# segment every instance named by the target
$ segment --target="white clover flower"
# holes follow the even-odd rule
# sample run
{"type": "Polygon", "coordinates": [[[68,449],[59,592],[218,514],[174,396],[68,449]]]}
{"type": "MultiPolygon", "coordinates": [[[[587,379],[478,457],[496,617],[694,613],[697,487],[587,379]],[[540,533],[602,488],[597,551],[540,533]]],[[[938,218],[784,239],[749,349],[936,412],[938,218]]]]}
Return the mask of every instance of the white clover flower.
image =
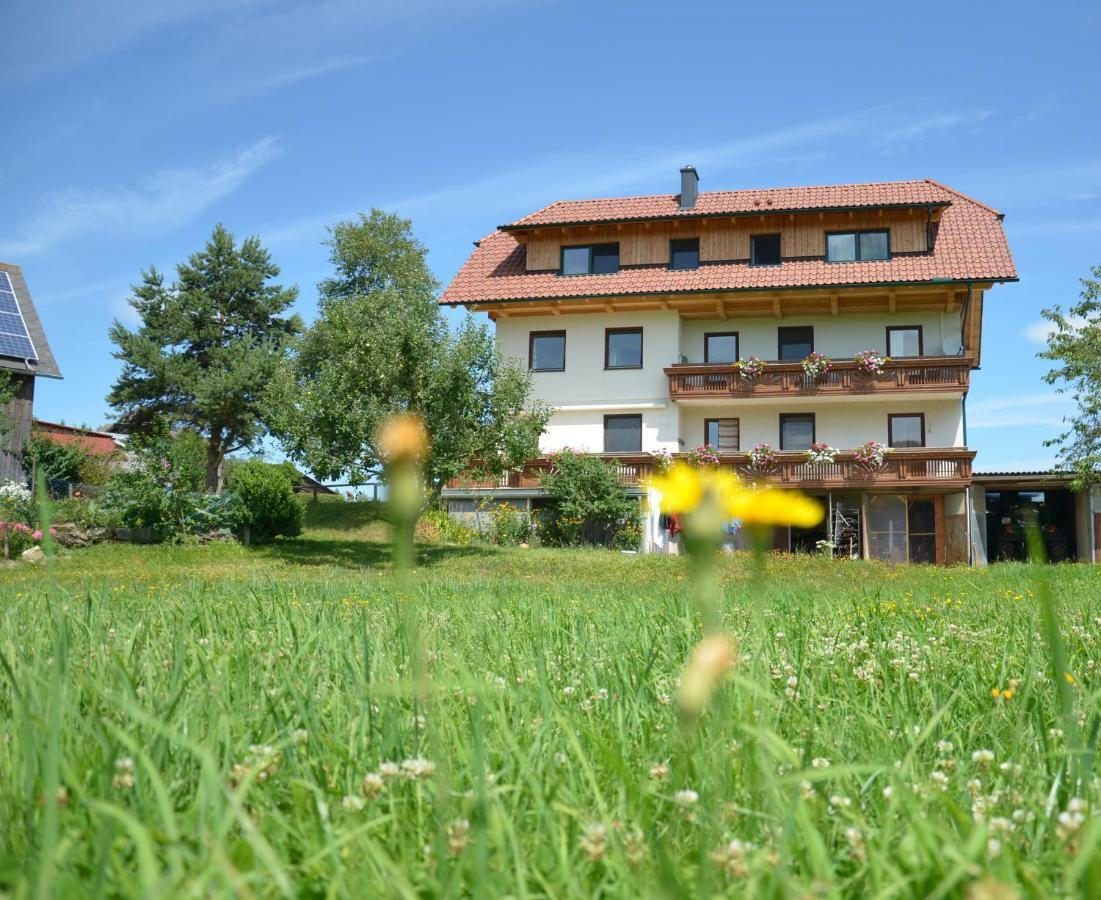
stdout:
{"type": "Polygon", "coordinates": [[[400,768],[396,763],[385,761],[380,763],[379,768],[379,773],[386,778],[393,778],[398,776],[402,773],[400,768]]]}
{"type": "Polygon", "coordinates": [[[690,789],[685,789],[676,792],[674,796],[675,802],[684,807],[691,807],[697,804],[699,799],[699,793],[690,789]]]}
{"type": "Polygon", "coordinates": [[[385,781],[382,775],[377,772],[373,772],[367,774],[364,778],[361,786],[362,792],[370,798],[376,797],[385,787],[385,781]]]}
{"type": "Polygon", "coordinates": [[[668,776],[670,772],[670,767],[668,761],[665,761],[654,764],[649,771],[650,778],[659,781],[664,781],[668,776]]]}
{"type": "Polygon", "coordinates": [[[982,767],[986,767],[993,763],[995,757],[992,751],[985,749],[980,749],[972,753],[972,761],[976,763],[982,767]]]}
{"type": "Polygon", "coordinates": [[[595,862],[603,858],[607,850],[607,829],[602,823],[594,823],[586,826],[579,839],[579,845],[589,860],[595,862]]]}
{"type": "Polygon", "coordinates": [[[405,760],[401,765],[402,774],[409,780],[421,780],[430,778],[434,775],[436,767],[433,762],[419,758],[405,760]]]}
{"type": "Polygon", "coordinates": [[[342,800],[341,804],[343,808],[355,811],[361,811],[364,807],[364,801],[362,797],[354,795],[345,795],[342,800]]]}
{"type": "Polygon", "coordinates": [[[825,769],[830,767],[832,762],[827,758],[821,757],[817,757],[813,759],[811,764],[814,769],[825,769]]]}
{"type": "Polygon", "coordinates": [[[894,788],[889,785],[884,787],[882,791],[882,795],[885,800],[889,802],[893,799],[894,793],[894,788]]]}

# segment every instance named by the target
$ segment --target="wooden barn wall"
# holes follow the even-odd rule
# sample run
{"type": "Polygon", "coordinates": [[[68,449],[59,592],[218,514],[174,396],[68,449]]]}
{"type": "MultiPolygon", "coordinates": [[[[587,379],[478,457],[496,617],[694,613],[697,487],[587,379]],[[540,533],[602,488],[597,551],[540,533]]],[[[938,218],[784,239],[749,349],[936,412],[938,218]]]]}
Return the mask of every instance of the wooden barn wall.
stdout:
{"type": "Polygon", "coordinates": [[[26,477],[21,462],[22,449],[30,435],[33,421],[34,378],[22,378],[14,398],[2,412],[11,426],[0,446],[0,483],[11,481],[22,483],[26,477]]]}
{"type": "Polygon", "coordinates": [[[926,214],[922,211],[885,211],[860,214],[842,213],[747,217],[682,222],[675,227],[670,223],[653,223],[649,228],[640,224],[599,226],[549,230],[544,234],[538,232],[527,239],[527,267],[528,271],[557,270],[560,264],[560,247],[578,244],[620,242],[621,265],[668,264],[670,239],[699,237],[701,261],[746,260],[749,256],[750,235],[780,233],[784,258],[824,256],[824,235],[829,231],[889,229],[892,253],[917,252],[927,250],[926,214]]]}

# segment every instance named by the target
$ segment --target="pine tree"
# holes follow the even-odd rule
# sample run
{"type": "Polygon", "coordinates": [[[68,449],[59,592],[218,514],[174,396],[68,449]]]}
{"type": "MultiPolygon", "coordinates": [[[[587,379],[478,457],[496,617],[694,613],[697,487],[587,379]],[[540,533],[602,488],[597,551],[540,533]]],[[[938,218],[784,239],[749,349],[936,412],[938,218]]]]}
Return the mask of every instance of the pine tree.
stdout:
{"type": "Polygon", "coordinates": [[[267,431],[266,389],[286,353],[288,340],[302,329],[298,315],[284,315],[297,297],[297,288],[286,288],[273,282],[280,272],[256,237],[249,237],[239,247],[232,235],[219,223],[205,247],[177,266],[177,280],[170,285],[154,267],[144,272],[129,301],[140,317],[141,326],[133,332],[116,320],[109,335],[118,348],[114,356],[123,362],[123,370],[106,399],[126,427],[139,432],[158,420],[176,428],[192,428],[206,439],[206,489],[218,491],[220,467],[226,454],[254,446],[267,431]]]}

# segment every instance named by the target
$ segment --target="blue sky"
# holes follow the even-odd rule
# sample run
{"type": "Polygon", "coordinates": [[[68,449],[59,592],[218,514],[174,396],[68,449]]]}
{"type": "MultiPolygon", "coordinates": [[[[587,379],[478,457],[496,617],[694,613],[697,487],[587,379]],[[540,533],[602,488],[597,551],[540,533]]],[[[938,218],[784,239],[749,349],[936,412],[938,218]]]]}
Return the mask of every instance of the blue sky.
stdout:
{"type": "Polygon", "coordinates": [[[1073,301],[1090,266],[1101,262],[1101,145],[1096,107],[1101,81],[1095,61],[1101,9],[1097,3],[1058,4],[1059,15],[1041,15],[1034,4],[1002,2],[898,4],[793,2],[783,4],[412,0],[301,2],[277,0],[100,0],[18,0],[5,14],[5,55],[0,71],[5,147],[0,157],[0,259],[22,265],[66,380],[40,383],[35,412],[42,418],[97,425],[106,420],[104,397],[118,371],[106,334],[112,319],[133,320],[125,299],[145,266],[171,270],[221,222],[239,236],[259,234],[283,270],[283,281],[300,286],[300,311],[313,317],[316,282],[326,274],[325,225],[376,205],[410,216],[442,282],[452,277],[478,236],[553,199],[676,191],[679,165],[696,164],[704,190],[933,177],[1002,209],[1022,282],[997,288],[987,297],[982,368],[969,395],[969,438],[981,469],[1031,469],[1051,464],[1042,440],[1058,432],[1069,403],[1042,383],[1040,308],[1073,301]]]}

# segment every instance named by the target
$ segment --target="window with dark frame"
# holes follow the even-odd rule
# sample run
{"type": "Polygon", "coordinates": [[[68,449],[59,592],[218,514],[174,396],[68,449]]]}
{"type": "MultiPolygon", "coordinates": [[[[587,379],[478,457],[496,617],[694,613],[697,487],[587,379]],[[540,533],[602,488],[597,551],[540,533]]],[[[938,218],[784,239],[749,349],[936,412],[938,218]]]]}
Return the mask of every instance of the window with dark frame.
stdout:
{"type": "Polygon", "coordinates": [[[778,328],[778,361],[801,361],[814,351],[814,331],[813,326],[784,326],[778,328]]]}
{"type": "Polygon", "coordinates": [[[604,453],[636,453],[642,451],[642,417],[639,413],[632,415],[604,415],[604,453]]]}
{"type": "Polygon", "coordinates": [[[923,335],[921,326],[890,326],[886,328],[887,340],[887,355],[892,358],[919,357],[923,355],[923,335]]]}
{"type": "Polygon", "coordinates": [[[782,261],[781,252],[781,234],[750,235],[750,266],[769,266],[780,265],[782,261]]]}
{"type": "Polygon", "coordinates": [[[699,238],[683,238],[681,239],[671,239],[670,244],[670,269],[679,270],[689,270],[699,268],[699,238]]]}
{"type": "Polygon", "coordinates": [[[923,413],[916,414],[888,414],[888,446],[892,448],[917,448],[925,446],[925,418],[923,413]]]}
{"type": "Polygon", "coordinates": [[[619,243],[614,243],[589,245],[567,246],[561,247],[560,268],[560,275],[609,274],[619,272],[619,243]]]}
{"type": "Polygon", "coordinates": [[[738,332],[720,332],[716,333],[704,333],[704,364],[731,364],[739,360],[739,337],[738,332]]]}
{"type": "Polygon", "coordinates": [[[801,414],[780,414],[779,418],[780,426],[780,449],[794,451],[809,450],[815,441],[815,414],[803,413],[801,414]]]}
{"type": "Polygon", "coordinates": [[[565,353],[566,331],[534,331],[529,333],[529,370],[536,372],[556,372],[565,370],[565,353]]]}
{"type": "Polygon", "coordinates": [[[889,230],[868,230],[870,231],[826,232],[826,262],[874,261],[890,259],[890,251],[889,230]]]}
{"type": "Polygon", "coordinates": [[[643,328],[607,328],[605,338],[605,369],[629,369],[642,368],[643,352],[643,328]]]}
{"type": "Polygon", "coordinates": [[[740,450],[740,420],[736,418],[706,418],[704,422],[704,444],[720,452],[736,452],[740,450]]]}

